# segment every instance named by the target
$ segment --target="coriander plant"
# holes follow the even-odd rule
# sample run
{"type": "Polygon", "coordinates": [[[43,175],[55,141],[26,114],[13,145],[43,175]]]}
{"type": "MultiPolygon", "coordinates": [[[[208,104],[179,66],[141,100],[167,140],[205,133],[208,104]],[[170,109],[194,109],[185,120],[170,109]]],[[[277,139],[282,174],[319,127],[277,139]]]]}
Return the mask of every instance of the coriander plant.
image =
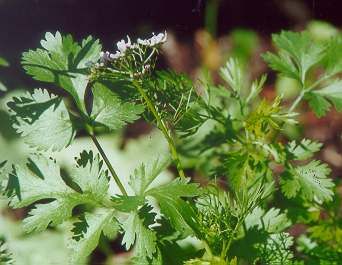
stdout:
{"type": "MultiPolygon", "coordinates": [[[[22,53],[22,65],[28,75],[37,80],[40,88],[15,96],[7,103],[15,129],[29,147],[32,154],[25,163],[12,164],[4,157],[1,163],[1,191],[9,197],[9,206],[15,209],[26,207],[31,208],[22,224],[27,232],[37,232],[66,223],[71,223],[68,245],[70,252],[69,264],[86,264],[89,256],[104,238],[118,239],[127,250],[133,249],[131,263],[136,264],[174,264],[197,265],[216,264],[338,264],[342,259],[342,233],[339,203],[328,165],[312,158],[323,146],[319,142],[308,139],[287,141],[285,126],[298,126],[302,103],[306,101],[318,117],[323,117],[333,105],[338,111],[342,111],[342,40],[340,35],[325,42],[314,42],[306,32],[299,33],[285,31],[271,36],[277,52],[268,52],[262,56],[270,67],[279,74],[297,81],[301,89],[289,107],[280,96],[270,101],[263,98],[261,93],[267,78],[265,74],[251,83],[239,60],[230,58],[220,71],[223,83],[217,85],[209,78],[193,81],[185,75],[168,70],[157,70],[157,61],[162,46],[167,40],[166,32],[144,39],[118,41],[115,52],[103,51],[100,41],[89,36],[77,44],[70,35],[46,33],[40,48],[22,53]],[[170,156],[156,155],[154,160],[135,169],[130,176],[119,176],[98,139],[98,134],[120,130],[141,117],[160,130],[168,144],[170,156]],[[86,136],[92,140],[94,148],[80,153],[70,171],[62,168],[54,155],[73,143],[75,137],[86,136]],[[155,181],[169,167],[176,178],[166,183],[155,181]],[[300,237],[294,238],[288,231],[297,224],[306,224],[300,237]],[[197,243],[189,250],[183,246],[190,238],[197,243]],[[195,172],[205,180],[200,183],[191,178],[195,172]],[[123,185],[123,179],[129,179],[129,185],[123,185]]],[[[10,264],[11,256],[0,241],[0,264],[10,264]]]]}

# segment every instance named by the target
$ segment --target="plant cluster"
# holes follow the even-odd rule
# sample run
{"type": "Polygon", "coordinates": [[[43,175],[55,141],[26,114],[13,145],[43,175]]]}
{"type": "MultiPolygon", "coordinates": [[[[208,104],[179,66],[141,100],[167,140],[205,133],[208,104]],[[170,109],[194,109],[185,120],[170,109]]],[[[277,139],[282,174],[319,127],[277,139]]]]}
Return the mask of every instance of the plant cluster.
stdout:
{"type": "MultiPolygon", "coordinates": [[[[163,43],[167,41],[166,32],[155,35],[148,39],[132,42],[130,38],[117,42],[117,52],[104,52],[99,41],[90,36],[77,44],[70,35],[46,33],[40,48],[23,53],[22,64],[27,74],[47,85],[48,89],[39,88],[13,97],[7,104],[12,116],[13,126],[33,152],[25,163],[12,164],[5,160],[1,164],[0,185],[2,192],[8,196],[12,208],[31,207],[22,224],[27,232],[39,232],[66,222],[73,222],[68,242],[71,253],[70,264],[84,264],[103,238],[115,239],[121,235],[121,243],[128,250],[133,249],[132,263],[137,264],[183,264],[187,265],[228,264],[338,264],[342,257],[342,232],[339,205],[328,165],[311,157],[323,147],[320,143],[309,139],[284,142],[284,127],[297,126],[299,115],[296,111],[303,100],[307,102],[318,117],[324,116],[332,106],[342,111],[342,81],[338,78],[342,71],[342,38],[336,37],[324,42],[314,42],[306,32],[299,33],[284,31],[272,37],[277,53],[269,52],[263,55],[264,60],[279,74],[297,81],[301,89],[289,109],[280,96],[271,101],[262,98],[261,94],[266,80],[266,75],[250,83],[239,60],[232,58],[221,68],[222,85],[216,85],[208,78],[194,83],[187,76],[167,70],[159,71],[156,63],[163,43]],[[99,133],[116,131],[141,118],[159,128],[168,144],[171,156],[156,156],[155,160],[140,166],[129,176],[120,176],[103,149],[97,137],[99,133]],[[85,150],[79,154],[71,170],[63,170],[54,154],[74,143],[75,135],[86,135],[91,138],[97,151],[85,150]],[[288,228],[298,223],[307,224],[307,229],[297,240],[289,234],[288,228]],[[159,174],[171,167],[177,176],[166,184],[158,182],[159,174]],[[199,241],[199,247],[189,254],[181,245],[190,237],[199,241]],[[207,177],[208,184],[204,186],[190,180],[191,173],[195,170],[207,177]],[[129,179],[128,185],[123,185],[123,179],[129,179]],[[323,213],[330,218],[319,218],[323,213]]],[[[10,257],[0,244],[0,263],[9,264],[10,257]]]]}

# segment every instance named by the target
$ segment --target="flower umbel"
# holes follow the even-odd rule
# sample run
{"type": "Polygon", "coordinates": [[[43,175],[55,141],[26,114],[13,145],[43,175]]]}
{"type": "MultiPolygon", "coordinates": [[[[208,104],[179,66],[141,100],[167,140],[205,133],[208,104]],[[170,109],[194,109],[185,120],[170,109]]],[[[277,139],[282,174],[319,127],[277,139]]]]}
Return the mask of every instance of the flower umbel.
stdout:
{"type": "Polygon", "coordinates": [[[99,62],[96,63],[93,72],[95,77],[108,78],[139,78],[151,72],[154,68],[157,56],[160,50],[161,45],[167,41],[167,32],[156,34],[152,33],[152,37],[147,39],[142,39],[138,38],[136,42],[132,43],[131,39],[127,35],[127,42],[123,39],[116,43],[117,49],[114,53],[107,51],[101,51],[99,62]]]}

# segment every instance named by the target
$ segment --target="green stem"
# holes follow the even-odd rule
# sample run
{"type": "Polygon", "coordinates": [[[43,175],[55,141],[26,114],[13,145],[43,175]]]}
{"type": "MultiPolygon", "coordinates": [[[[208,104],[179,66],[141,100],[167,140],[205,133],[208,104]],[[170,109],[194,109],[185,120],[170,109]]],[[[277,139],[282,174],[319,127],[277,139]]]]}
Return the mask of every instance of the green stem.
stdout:
{"type": "Polygon", "coordinates": [[[307,91],[303,89],[296,99],[295,100],[289,109],[289,112],[292,112],[297,106],[303,98],[306,92],[307,91]]]}
{"type": "Polygon", "coordinates": [[[133,84],[141,95],[142,97],[146,103],[149,110],[151,111],[157,122],[157,126],[162,132],[168,143],[171,152],[172,158],[174,162],[176,165],[178,173],[181,178],[185,178],[185,175],[178,155],[174,142],[167,129],[162,119],[151,101],[137,80],[133,80],[133,84]]]}
{"type": "Polygon", "coordinates": [[[205,240],[202,240],[202,242],[206,251],[206,252],[209,256],[210,259],[212,259],[213,255],[211,250],[208,244],[205,240]]]}
{"type": "Polygon", "coordinates": [[[228,250],[229,250],[234,238],[235,238],[235,236],[242,222],[242,220],[245,218],[242,218],[238,220],[236,225],[235,226],[233,230],[232,235],[229,239],[227,244],[225,248],[222,253],[222,257],[224,257],[225,258],[228,252],[228,250]]]}
{"type": "Polygon", "coordinates": [[[122,194],[126,196],[128,195],[123,185],[115,171],[110,162],[103,149],[98,141],[91,128],[87,128],[87,130],[90,136],[98,150],[107,166],[113,178],[120,190],[122,194]]]}

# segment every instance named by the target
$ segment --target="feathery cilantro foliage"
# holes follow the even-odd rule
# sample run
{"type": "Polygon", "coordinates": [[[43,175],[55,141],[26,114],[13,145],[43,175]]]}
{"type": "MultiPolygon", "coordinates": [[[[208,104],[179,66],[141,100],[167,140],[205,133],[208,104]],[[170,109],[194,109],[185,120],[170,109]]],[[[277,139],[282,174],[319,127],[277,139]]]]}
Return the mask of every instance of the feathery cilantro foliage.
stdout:
{"type": "MultiPolygon", "coordinates": [[[[277,52],[268,52],[262,56],[270,67],[279,74],[297,80],[302,89],[289,108],[279,96],[270,102],[260,95],[266,80],[266,74],[251,83],[239,61],[231,57],[221,70],[222,84],[218,85],[209,80],[202,80],[200,88],[184,75],[167,70],[157,71],[156,63],[162,44],[168,40],[165,32],[133,43],[130,38],[117,42],[117,52],[103,52],[99,41],[90,36],[78,43],[69,35],[46,33],[40,48],[23,53],[22,62],[24,70],[44,87],[47,82],[54,90],[41,88],[14,97],[8,103],[14,127],[34,153],[24,163],[14,164],[11,171],[1,175],[0,184],[9,198],[11,208],[31,207],[23,223],[26,232],[39,232],[66,222],[73,223],[68,242],[70,250],[70,264],[87,264],[89,256],[105,238],[112,240],[122,234],[122,245],[131,252],[133,264],[185,264],[190,265],[223,264],[308,264],[319,255],[316,246],[323,246],[340,258],[341,250],[332,238],[319,238],[325,229],[336,231],[336,224],[314,220],[315,225],[307,230],[315,243],[296,242],[286,229],[300,221],[291,214],[291,209],[270,207],[270,200],[276,196],[295,204],[304,211],[312,207],[322,212],[325,205],[332,203],[334,195],[334,182],[329,178],[330,170],[327,164],[312,158],[323,145],[311,139],[294,140],[285,144],[280,139],[285,125],[297,126],[300,102],[305,99],[318,117],[324,116],[333,105],[339,112],[342,108],[342,81],[338,78],[342,71],[341,38],[335,37],[323,44],[313,41],[309,34],[284,31],[272,36],[277,52]],[[130,176],[119,176],[96,136],[100,133],[120,130],[141,117],[153,124],[160,130],[169,146],[170,157],[160,157],[135,169],[130,176]],[[75,135],[87,134],[98,151],[84,151],[76,158],[73,168],[64,170],[54,154],[74,143],[75,135]],[[190,236],[200,241],[200,248],[189,255],[184,255],[180,242],[190,236]],[[209,184],[201,187],[184,172],[185,168],[196,170],[207,177],[209,184]],[[158,176],[170,166],[174,167],[175,179],[160,183],[158,176]],[[302,249],[303,261],[295,260],[294,245],[302,249]],[[113,185],[117,186],[119,192],[114,192],[113,185]],[[280,174],[275,165],[283,169],[280,174]],[[124,179],[128,179],[128,185],[123,184],[124,179]]],[[[1,244],[0,261],[9,263],[10,258],[1,244]]],[[[6,157],[0,166],[8,168],[6,157]]]]}

